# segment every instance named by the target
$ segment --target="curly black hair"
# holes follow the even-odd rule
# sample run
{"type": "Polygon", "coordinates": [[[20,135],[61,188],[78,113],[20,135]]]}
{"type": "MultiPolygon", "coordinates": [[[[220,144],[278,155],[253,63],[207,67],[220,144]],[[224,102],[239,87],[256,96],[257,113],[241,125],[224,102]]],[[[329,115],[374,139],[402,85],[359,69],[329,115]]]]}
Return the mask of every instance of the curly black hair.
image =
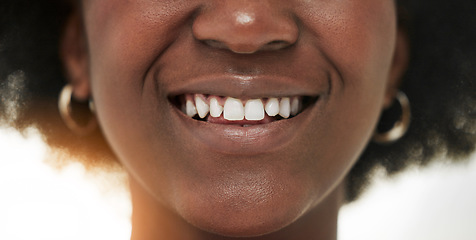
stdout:
{"type": "MultiPolygon", "coordinates": [[[[351,201],[356,198],[369,181],[371,171],[377,167],[382,167],[390,174],[398,172],[412,164],[424,165],[435,159],[450,159],[457,161],[466,158],[476,147],[476,49],[476,2],[465,0],[397,0],[401,25],[406,26],[411,42],[411,56],[409,69],[404,77],[401,90],[408,95],[412,108],[412,121],[409,131],[401,140],[389,145],[383,145],[371,142],[350,173],[347,179],[347,200],[351,201]]],[[[75,156],[80,156],[87,165],[94,165],[98,163],[113,162],[115,158],[99,130],[89,136],[78,136],[69,131],[63,123],[57,109],[58,94],[66,81],[59,55],[59,42],[64,23],[73,9],[70,1],[60,0],[3,0],[0,4],[0,123],[12,126],[21,131],[33,126],[41,132],[45,140],[52,148],[64,150],[75,156]]]]}

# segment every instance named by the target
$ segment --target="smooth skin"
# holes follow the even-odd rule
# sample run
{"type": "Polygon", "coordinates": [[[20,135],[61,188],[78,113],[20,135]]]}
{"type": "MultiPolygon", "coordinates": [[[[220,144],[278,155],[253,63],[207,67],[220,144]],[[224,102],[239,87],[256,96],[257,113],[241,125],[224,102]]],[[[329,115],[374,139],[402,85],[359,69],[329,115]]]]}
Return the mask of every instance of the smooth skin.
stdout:
{"type": "Polygon", "coordinates": [[[132,239],[227,239],[233,237],[256,239],[336,239],[337,214],[343,198],[343,180],[369,141],[382,109],[391,103],[396,93],[399,80],[406,67],[408,46],[403,31],[399,31],[395,3],[391,0],[138,0],[83,0],[68,21],[62,43],[62,57],[77,99],[94,99],[101,128],[112,149],[129,174],[133,204],[132,239]],[[184,93],[204,93],[245,98],[291,95],[316,95],[320,99],[295,118],[246,129],[196,121],[186,117],[169,101],[170,97],[184,93]]]}

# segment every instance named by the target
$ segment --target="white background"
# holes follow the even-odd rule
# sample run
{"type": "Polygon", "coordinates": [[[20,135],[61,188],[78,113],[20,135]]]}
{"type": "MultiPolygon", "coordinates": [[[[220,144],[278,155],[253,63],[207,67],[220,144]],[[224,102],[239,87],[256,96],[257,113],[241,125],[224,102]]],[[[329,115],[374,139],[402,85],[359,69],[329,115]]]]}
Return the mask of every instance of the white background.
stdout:
{"type": "MultiPolygon", "coordinates": [[[[131,208],[124,173],[103,173],[96,175],[87,171],[80,164],[72,164],[59,171],[42,162],[47,154],[47,148],[38,135],[33,130],[24,137],[10,129],[0,129],[0,239],[11,240],[128,240],[130,233],[130,218],[131,208]]],[[[476,240],[476,154],[471,161],[458,165],[434,164],[423,169],[413,168],[392,178],[377,176],[375,183],[358,201],[343,207],[340,213],[339,226],[339,240],[403,240],[420,240],[424,239],[439,240],[457,239],[462,240],[476,240]]]]}

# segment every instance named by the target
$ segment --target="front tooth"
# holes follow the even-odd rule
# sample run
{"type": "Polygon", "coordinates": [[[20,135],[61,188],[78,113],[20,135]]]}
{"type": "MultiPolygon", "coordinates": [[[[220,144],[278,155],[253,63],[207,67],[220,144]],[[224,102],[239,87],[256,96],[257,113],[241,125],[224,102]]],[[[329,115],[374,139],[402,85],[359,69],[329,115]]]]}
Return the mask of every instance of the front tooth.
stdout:
{"type": "Polygon", "coordinates": [[[286,97],[281,99],[280,106],[279,115],[283,117],[284,118],[288,118],[290,115],[290,107],[291,109],[290,103],[290,99],[286,97]]]}
{"type": "Polygon", "coordinates": [[[291,102],[291,115],[295,116],[296,115],[298,114],[300,105],[300,101],[299,101],[298,97],[294,97],[291,102]]]}
{"type": "Polygon", "coordinates": [[[186,114],[190,117],[196,116],[197,112],[196,108],[194,104],[191,100],[187,99],[186,104],[186,114]]]}
{"type": "Polygon", "coordinates": [[[248,120],[260,120],[264,119],[264,109],[262,101],[259,99],[252,99],[254,100],[249,100],[246,102],[245,109],[245,118],[248,120]]]}
{"type": "Polygon", "coordinates": [[[276,116],[279,112],[279,100],[276,98],[270,98],[267,102],[265,108],[266,112],[268,116],[276,116]]]}
{"type": "Polygon", "coordinates": [[[195,97],[195,101],[196,109],[200,118],[202,118],[206,117],[209,111],[209,107],[208,105],[200,96],[196,95],[195,97]]]}
{"type": "Polygon", "coordinates": [[[216,98],[211,98],[210,101],[210,115],[213,117],[220,117],[223,111],[223,107],[221,106],[216,98]]]}
{"type": "Polygon", "coordinates": [[[245,115],[243,105],[241,101],[241,100],[229,97],[226,101],[224,107],[223,115],[226,120],[234,121],[239,120],[243,120],[245,115]]]}

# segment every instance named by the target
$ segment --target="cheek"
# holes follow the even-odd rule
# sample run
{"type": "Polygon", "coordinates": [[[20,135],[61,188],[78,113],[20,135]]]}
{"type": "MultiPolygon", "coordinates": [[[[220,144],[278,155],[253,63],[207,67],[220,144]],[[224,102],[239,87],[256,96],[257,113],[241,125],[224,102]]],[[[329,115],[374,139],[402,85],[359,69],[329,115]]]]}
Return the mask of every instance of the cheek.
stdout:
{"type": "MultiPolygon", "coordinates": [[[[303,18],[303,25],[310,31],[309,41],[316,45],[334,66],[340,80],[346,85],[365,84],[370,80],[372,85],[376,84],[382,87],[386,82],[394,50],[396,31],[396,19],[394,1],[390,0],[366,0],[360,1],[344,0],[342,1],[322,1],[318,4],[312,2],[308,4],[303,4],[299,11],[309,17],[303,18]]],[[[366,89],[356,87],[351,90],[366,89]]]]}
{"type": "MultiPolygon", "coordinates": [[[[155,72],[150,71],[155,61],[177,36],[179,31],[176,27],[177,23],[182,23],[194,7],[193,4],[185,5],[180,1],[134,1],[107,0],[103,1],[84,1],[83,5],[89,52],[91,85],[95,102],[98,109],[98,116],[106,136],[114,149],[114,142],[132,138],[139,132],[136,128],[146,129],[143,133],[150,129],[154,129],[158,127],[145,125],[146,122],[164,122],[162,109],[166,109],[165,105],[158,106],[159,101],[152,101],[158,98],[157,88],[153,81],[155,72]],[[122,126],[135,126],[135,128],[126,128],[122,126]],[[152,118],[151,113],[155,113],[152,118]],[[153,117],[155,121],[150,121],[153,117]]],[[[160,132],[161,136],[170,136],[165,132],[160,132]]],[[[122,152],[122,147],[118,147],[117,151],[122,152]]],[[[135,145],[148,145],[136,143],[135,145]]]]}
{"type": "Polygon", "coordinates": [[[131,1],[107,0],[105,1],[93,1],[85,4],[85,22],[88,38],[92,79],[99,81],[105,80],[126,79],[132,84],[145,79],[143,75],[151,66],[159,54],[176,38],[177,32],[173,30],[176,24],[183,21],[189,14],[193,6],[183,7],[181,1],[143,1],[131,1]]]}
{"type": "MultiPolygon", "coordinates": [[[[120,159],[127,169],[137,169],[141,171],[130,171],[140,181],[144,176],[150,178],[147,182],[163,182],[167,175],[164,166],[158,166],[154,160],[168,156],[167,151],[174,149],[179,152],[173,145],[169,138],[173,133],[169,128],[156,126],[160,124],[166,127],[168,119],[164,117],[167,106],[167,101],[160,100],[154,80],[154,72],[149,71],[157,58],[177,35],[177,30],[174,24],[183,22],[185,17],[189,16],[188,9],[194,9],[193,3],[185,6],[179,1],[130,1],[106,0],[104,1],[87,1],[83,2],[84,14],[90,57],[90,69],[91,85],[100,123],[104,134],[113,150],[120,159]]],[[[167,186],[161,186],[162,191],[167,192],[167,186]]]]}
{"type": "Polygon", "coordinates": [[[301,16],[309,16],[302,19],[304,28],[302,40],[317,47],[331,65],[330,73],[334,81],[332,91],[322,111],[323,115],[318,117],[318,122],[303,140],[303,145],[307,142],[316,143],[310,151],[312,155],[319,159],[316,163],[316,176],[320,176],[315,182],[322,185],[322,181],[328,181],[326,186],[331,186],[342,179],[358,158],[366,146],[372,134],[382,108],[388,77],[392,62],[396,33],[396,20],[394,2],[389,0],[374,0],[352,1],[344,0],[342,1],[322,1],[318,4],[311,2],[302,6],[299,11],[301,16]]]}
{"type": "Polygon", "coordinates": [[[309,31],[309,35],[304,35],[303,39],[317,46],[333,67],[331,73],[334,79],[333,93],[329,100],[327,115],[322,121],[328,121],[328,125],[332,128],[319,129],[315,131],[328,132],[328,136],[341,136],[340,138],[330,139],[337,142],[326,147],[335,149],[339,146],[346,146],[347,150],[356,147],[353,151],[344,151],[353,154],[351,159],[356,159],[366,145],[375,125],[383,105],[384,96],[392,63],[397,31],[395,5],[393,0],[366,0],[360,1],[345,0],[341,1],[323,1],[319,4],[312,3],[304,4],[300,9],[301,15],[309,16],[304,18],[303,24],[309,31]]]}

